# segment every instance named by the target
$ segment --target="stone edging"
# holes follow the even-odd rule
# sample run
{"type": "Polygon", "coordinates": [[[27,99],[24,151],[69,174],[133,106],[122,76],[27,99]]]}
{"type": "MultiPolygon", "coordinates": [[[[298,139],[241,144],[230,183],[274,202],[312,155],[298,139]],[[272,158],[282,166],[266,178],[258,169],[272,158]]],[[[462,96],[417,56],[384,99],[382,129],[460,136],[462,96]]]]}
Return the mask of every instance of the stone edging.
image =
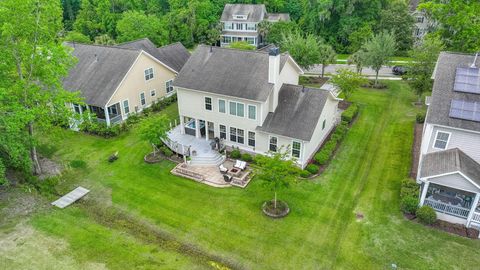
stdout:
{"type": "Polygon", "coordinates": [[[265,208],[266,205],[268,201],[267,201],[263,203],[262,208],[262,212],[267,216],[273,218],[282,218],[288,215],[290,211],[290,209],[286,203],[285,204],[287,208],[285,212],[278,215],[273,214],[266,211],[265,208]]]}

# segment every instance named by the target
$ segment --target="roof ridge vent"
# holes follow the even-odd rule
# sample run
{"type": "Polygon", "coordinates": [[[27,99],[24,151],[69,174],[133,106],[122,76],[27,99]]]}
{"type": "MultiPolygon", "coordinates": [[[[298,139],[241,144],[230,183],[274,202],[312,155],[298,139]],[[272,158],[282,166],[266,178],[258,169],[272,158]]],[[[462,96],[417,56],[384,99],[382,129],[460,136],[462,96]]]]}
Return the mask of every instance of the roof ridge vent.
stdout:
{"type": "Polygon", "coordinates": [[[476,63],[478,56],[479,53],[477,52],[475,55],[475,57],[471,66],[471,68],[476,68],[476,66],[477,68],[476,63]]]}

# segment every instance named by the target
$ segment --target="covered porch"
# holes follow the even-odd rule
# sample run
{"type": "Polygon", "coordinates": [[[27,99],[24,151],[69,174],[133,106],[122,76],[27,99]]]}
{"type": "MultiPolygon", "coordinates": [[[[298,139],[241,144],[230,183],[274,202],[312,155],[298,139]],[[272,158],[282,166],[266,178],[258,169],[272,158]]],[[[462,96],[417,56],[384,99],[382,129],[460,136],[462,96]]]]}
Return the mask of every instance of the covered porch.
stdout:
{"type": "Polygon", "coordinates": [[[112,105],[105,108],[100,107],[91,105],[89,106],[90,112],[96,115],[98,121],[107,124],[108,126],[119,123],[123,120],[120,107],[120,103],[116,103],[112,105]]]}

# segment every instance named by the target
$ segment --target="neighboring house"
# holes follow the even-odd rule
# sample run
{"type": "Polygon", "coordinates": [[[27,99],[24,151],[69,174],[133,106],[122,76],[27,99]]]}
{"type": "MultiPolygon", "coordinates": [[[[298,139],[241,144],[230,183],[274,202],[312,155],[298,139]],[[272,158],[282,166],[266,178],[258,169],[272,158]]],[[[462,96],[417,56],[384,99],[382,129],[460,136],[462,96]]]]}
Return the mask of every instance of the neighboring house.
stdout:
{"type": "Polygon", "coordinates": [[[429,105],[423,132],[420,161],[417,180],[422,186],[422,191],[420,197],[420,205],[429,205],[437,211],[437,218],[451,222],[463,224],[469,227],[480,227],[480,210],[478,206],[480,195],[480,67],[480,59],[473,55],[465,54],[442,52],[438,59],[433,76],[434,82],[432,95],[428,100],[429,105]]]}
{"type": "Polygon", "coordinates": [[[420,0],[411,0],[410,3],[410,10],[413,17],[415,21],[413,33],[413,35],[415,42],[419,42],[419,41],[423,40],[424,36],[429,32],[432,26],[432,25],[428,18],[427,17],[425,12],[421,10],[418,10],[418,6],[420,2],[420,0]]]}
{"type": "Polygon", "coordinates": [[[270,151],[278,151],[281,147],[290,149],[291,156],[295,157],[302,168],[304,168],[337,122],[338,97],[335,91],[298,86],[299,75],[303,74],[302,70],[288,54],[280,54],[278,48],[271,49],[269,53],[257,51],[246,51],[199,45],[175,80],[174,85],[177,93],[180,118],[180,132],[198,139],[210,140],[218,137],[226,146],[239,148],[243,151],[262,155],[270,151]]]}
{"type": "Polygon", "coordinates": [[[147,38],[115,46],[92,45],[73,43],[65,43],[73,49],[72,53],[78,60],[77,64],[70,70],[69,74],[63,81],[64,88],[70,91],[80,91],[81,95],[85,99],[86,107],[75,104],[70,105],[76,112],[81,114],[87,110],[96,115],[99,121],[104,122],[108,125],[118,123],[126,119],[130,113],[140,112],[157,100],[173,93],[173,80],[190,56],[189,52],[185,49],[181,43],[177,43],[163,47],[158,48],[147,38]]]}
{"type": "Polygon", "coordinates": [[[226,4],[223,11],[221,18],[222,31],[221,36],[221,47],[228,46],[231,42],[244,41],[255,46],[262,44],[261,36],[258,31],[258,27],[259,23],[265,20],[271,22],[286,21],[290,20],[289,14],[283,13],[267,13],[265,5],[261,4],[226,4]]]}

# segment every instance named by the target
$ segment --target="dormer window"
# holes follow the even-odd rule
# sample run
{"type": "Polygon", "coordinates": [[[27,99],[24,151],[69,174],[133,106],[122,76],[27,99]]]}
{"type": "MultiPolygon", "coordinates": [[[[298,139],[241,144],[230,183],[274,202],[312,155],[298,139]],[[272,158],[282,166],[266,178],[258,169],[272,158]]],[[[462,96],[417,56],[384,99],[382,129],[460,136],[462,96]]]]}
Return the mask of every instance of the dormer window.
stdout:
{"type": "Polygon", "coordinates": [[[248,16],[247,15],[235,14],[234,13],[233,18],[236,20],[246,20],[248,16]]]}

